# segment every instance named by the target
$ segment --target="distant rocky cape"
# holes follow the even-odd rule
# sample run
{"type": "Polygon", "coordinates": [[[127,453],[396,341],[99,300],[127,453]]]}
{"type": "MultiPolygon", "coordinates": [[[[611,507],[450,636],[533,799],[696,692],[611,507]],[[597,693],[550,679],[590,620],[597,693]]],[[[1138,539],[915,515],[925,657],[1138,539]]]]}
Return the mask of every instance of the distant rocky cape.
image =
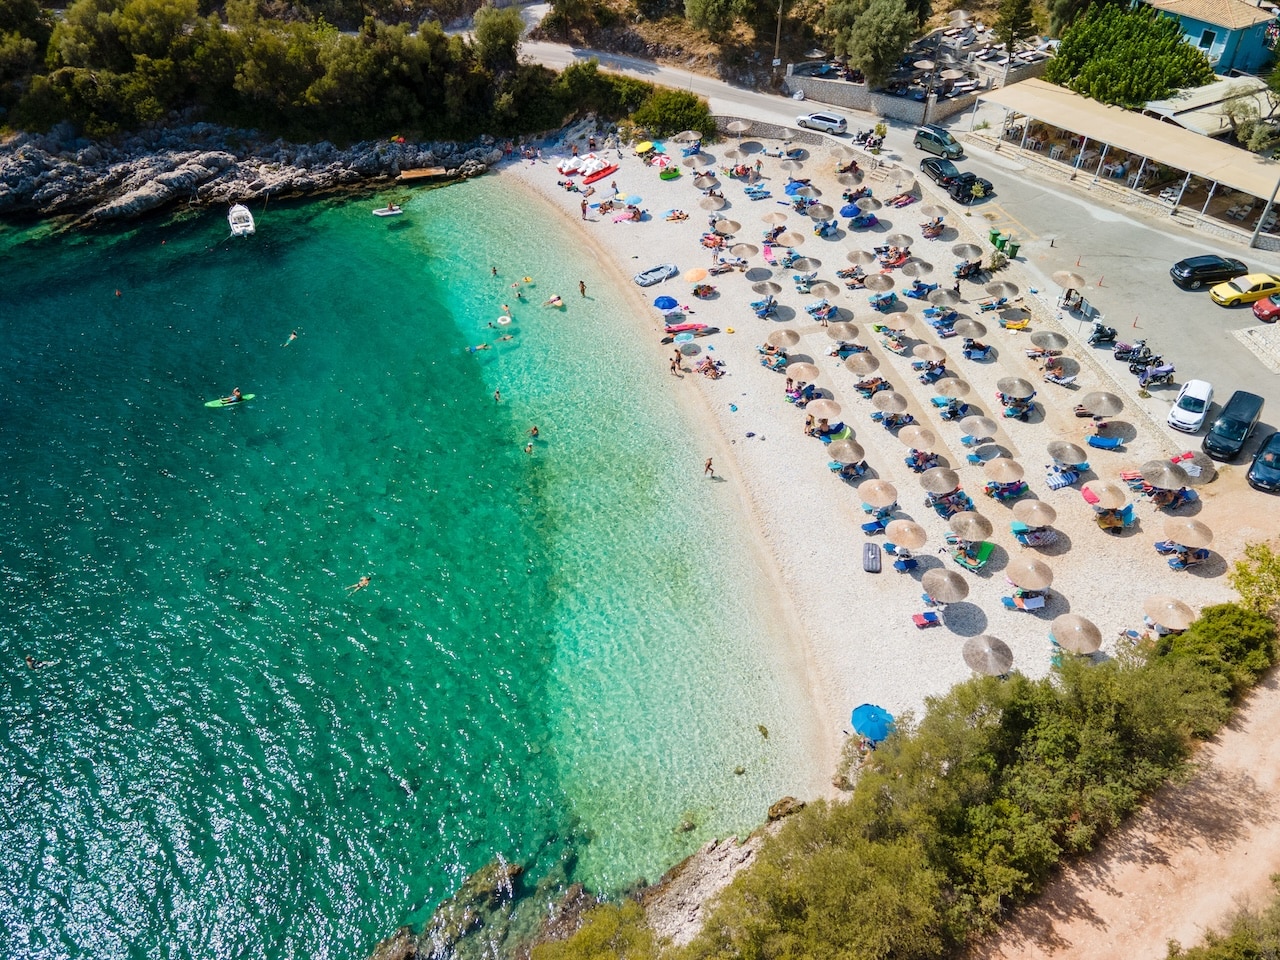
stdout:
{"type": "Polygon", "coordinates": [[[490,137],[469,144],[366,141],[341,149],[331,143],[297,144],[263,139],[254,133],[202,123],[153,129],[98,142],[80,138],[65,124],[45,134],[18,133],[0,145],[0,216],[10,218],[66,217],[82,224],[133,219],[175,204],[224,205],[264,198],[318,194],[393,179],[403,170],[435,167],[444,168],[443,180],[480,175],[503,156],[500,146],[490,137]]]}

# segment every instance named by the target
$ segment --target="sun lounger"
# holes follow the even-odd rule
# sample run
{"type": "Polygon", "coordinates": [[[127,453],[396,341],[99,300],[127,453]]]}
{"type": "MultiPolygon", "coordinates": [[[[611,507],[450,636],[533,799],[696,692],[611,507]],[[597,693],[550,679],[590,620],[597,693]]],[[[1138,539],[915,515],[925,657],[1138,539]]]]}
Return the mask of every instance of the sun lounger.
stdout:
{"type": "Polygon", "coordinates": [[[1122,445],[1122,440],[1117,437],[1105,437],[1094,435],[1087,436],[1087,442],[1090,446],[1101,449],[1115,450],[1122,445]]]}
{"type": "Polygon", "coordinates": [[[1014,597],[1002,597],[1001,602],[1006,609],[1015,610],[1029,611],[1041,609],[1045,606],[1047,600],[1042,596],[1035,596],[1027,597],[1018,596],[1014,597]]]}
{"type": "Polygon", "coordinates": [[[912,621],[918,629],[924,629],[929,627],[938,626],[942,623],[940,617],[936,612],[927,611],[912,615],[912,621]]]}
{"type": "Polygon", "coordinates": [[[983,541],[976,549],[974,555],[970,556],[961,549],[957,548],[950,552],[954,561],[967,569],[976,570],[983,568],[989,560],[994,550],[994,544],[988,541],[983,541]]]}

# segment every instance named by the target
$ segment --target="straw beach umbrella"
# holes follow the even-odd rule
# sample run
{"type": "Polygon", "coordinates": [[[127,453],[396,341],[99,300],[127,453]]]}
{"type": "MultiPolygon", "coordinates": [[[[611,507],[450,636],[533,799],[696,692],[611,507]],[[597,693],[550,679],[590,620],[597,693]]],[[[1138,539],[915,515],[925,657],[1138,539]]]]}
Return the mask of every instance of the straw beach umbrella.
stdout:
{"type": "Polygon", "coordinates": [[[984,416],[972,415],[962,418],[959,422],[960,428],[968,435],[977,439],[985,439],[994,436],[998,425],[992,420],[984,416]]]}
{"type": "Polygon", "coordinates": [[[878,369],[880,362],[874,355],[866,351],[852,354],[844,360],[844,368],[855,375],[864,376],[869,375],[878,369]]]}
{"type": "Polygon", "coordinates": [[[833,441],[828,445],[826,450],[827,456],[834,461],[844,464],[858,463],[865,458],[865,452],[861,445],[853,440],[847,438],[833,441]]]}
{"type": "Polygon", "coordinates": [[[827,328],[827,333],[829,337],[836,340],[845,341],[856,339],[859,335],[859,331],[857,326],[851,322],[845,321],[838,321],[830,324],[827,328]]]}
{"type": "Polygon", "coordinates": [[[964,337],[977,339],[983,336],[987,333],[987,328],[981,323],[975,320],[966,318],[956,322],[953,327],[957,335],[964,337]]]}
{"type": "Polygon", "coordinates": [[[817,379],[821,371],[816,365],[810,363],[800,362],[790,363],[786,366],[786,374],[796,380],[811,383],[817,379]]]}
{"type": "Polygon", "coordinates": [[[1032,527],[1043,527],[1053,523],[1056,518],[1056,510],[1049,504],[1041,500],[1019,500],[1014,506],[1012,511],[1015,518],[1021,522],[1032,527]]]}
{"type": "Polygon", "coordinates": [[[803,164],[800,160],[792,159],[784,159],[779,164],[780,169],[786,172],[796,172],[803,169],[803,164]]]}
{"type": "Polygon", "coordinates": [[[909,425],[899,432],[898,439],[911,449],[931,451],[937,446],[937,439],[933,432],[926,427],[919,425],[909,425]]]}
{"type": "Polygon", "coordinates": [[[841,407],[836,401],[828,399],[818,399],[820,400],[811,401],[806,408],[809,413],[819,419],[835,420],[841,413],[841,407]]]}
{"type": "Polygon", "coordinates": [[[763,295],[775,295],[781,292],[782,288],[778,283],[769,280],[765,280],[754,283],[751,289],[756,293],[763,295]]]}
{"type": "Polygon", "coordinates": [[[898,547],[914,550],[921,548],[927,541],[927,533],[921,525],[913,521],[905,519],[898,519],[890,521],[886,526],[885,534],[888,541],[898,547]]]}
{"type": "Polygon", "coordinates": [[[1073,465],[1087,462],[1087,455],[1083,448],[1071,442],[1060,440],[1050,441],[1047,447],[1047,453],[1055,460],[1069,465],[1073,465]]]}
{"type": "Polygon", "coordinates": [[[1113,416],[1121,412],[1124,407],[1123,401],[1115,394],[1104,391],[1095,391],[1084,395],[1081,401],[1081,406],[1089,413],[1096,416],[1113,416]]]}
{"type": "Polygon", "coordinates": [[[1085,280],[1081,275],[1065,270],[1054,272],[1052,278],[1055,283],[1068,289],[1079,289],[1085,286],[1085,280]]]}
{"type": "Polygon", "coordinates": [[[697,174],[694,179],[694,186],[700,190],[705,190],[717,186],[717,178],[712,174],[697,174]]]}
{"type": "Polygon", "coordinates": [[[971,243],[960,243],[952,247],[952,254],[955,256],[967,261],[982,256],[983,248],[971,243]]]}
{"type": "Polygon", "coordinates": [[[927,492],[937,494],[948,494],[960,487],[960,479],[957,472],[949,468],[935,467],[923,472],[920,476],[920,486],[927,492]]]}
{"type": "Polygon", "coordinates": [[[927,296],[927,300],[932,304],[936,306],[952,306],[960,302],[961,297],[953,289],[941,288],[931,291],[927,296]]]}
{"type": "Polygon", "coordinates": [[[946,216],[948,212],[946,208],[937,204],[925,204],[919,208],[919,214],[927,218],[934,218],[946,216]]]}
{"type": "Polygon", "coordinates": [[[1095,507],[1104,510],[1118,510],[1125,506],[1129,497],[1126,489],[1113,481],[1088,481],[1082,488],[1088,491],[1095,499],[1095,507]]]}
{"type": "Polygon", "coordinates": [[[1023,467],[1015,461],[1007,457],[997,457],[984,462],[984,471],[987,477],[998,483],[1012,483],[1023,479],[1025,472],[1023,467]]]}
{"type": "Polygon", "coordinates": [[[883,390],[872,395],[872,404],[876,409],[886,413],[902,413],[907,409],[908,401],[906,397],[901,394],[891,390],[883,390]]]}
{"type": "Polygon", "coordinates": [[[939,395],[946,397],[959,398],[968,395],[972,389],[968,382],[958,378],[948,378],[938,381],[934,386],[935,392],[939,395]]]}
{"type": "Polygon", "coordinates": [[[855,203],[861,213],[870,213],[882,209],[883,203],[873,197],[867,196],[858,199],[855,203]]]}
{"type": "Polygon", "coordinates": [[[710,211],[716,211],[721,209],[725,206],[727,201],[723,197],[715,196],[705,196],[699,200],[699,205],[702,209],[710,211]]]}
{"type": "Polygon", "coordinates": [[[980,541],[990,536],[993,531],[993,526],[990,520],[975,511],[962,511],[952,515],[949,521],[949,525],[953,533],[962,540],[971,541],[980,541]]]}
{"type": "Polygon", "coordinates": [[[885,238],[885,243],[892,247],[909,248],[913,238],[903,233],[892,234],[885,238]]]}
{"type": "Polygon", "coordinates": [[[1066,336],[1053,331],[1039,331],[1032,334],[1031,339],[1033,344],[1045,350],[1060,350],[1066,347],[1069,342],[1066,336]]]}
{"type": "Polygon", "coordinates": [[[993,281],[985,285],[985,290],[990,296],[998,298],[1007,298],[1011,299],[1018,296],[1020,291],[1018,286],[1008,281],[993,281]]]}
{"type": "Polygon", "coordinates": [[[770,211],[761,217],[763,222],[769,225],[775,226],[783,224],[788,218],[787,214],[781,211],[770,211]]]}
{"type": "Polygon", "coordinates": [[[1033,557],[1015,557],[1009,561],[1005,571],[1006,578],[1017,587],[1030,590],[1045,590],[1053,583],[1053,573],[1051,568],[1044,562],[1033,557]]]}
{"type": "Polygon", "coordinates": [[[968,583],[961,575],[954,571],[943,568],[932,568],[924,572],[921,578],[921,585],[925,593],[933,600],[940,603],[954,603],[963,600],[969,593],[968,583]]]}
{"type": "Polygon", "coordinates": [[[748,243],[737,243],[730,250],[731,254],[738,257],[747,258],[757,255],[759,253],[759,249],[756,245],[748,243]]]}
{"type": "Polygon", "coordinates": [[[852,250],[847,252],[846,256],[846,260],[853,265],[866,265],[875,262],[876,256],[873,252],[865,250],[852,250]]]}
{"type": "Polygon", "coordinates": [[[1194,451],[1189,458],[1184,454],[1179,464],[1188,475],[1187,485],[1201,485],[1212,481],[1216,476],[1217,469],[1213,460],[1201,451],[1194,451]]]}
{"type": "Polygon", "coordinates": [[[810,285],[810,293],[815,296],[822,297],[832,297],[839,294],[839,288],[829,281],[818,281],[810,285]]]}
{"type": "Polygon", "coordinates": [[[875,292],[884,292],[893,289],[895,285],[894,279],[890,275],[876,273],[867,276],[864,282],[865,289],[875,292]]]}
{"type": "Polygon", "coordinates": [[[818,220],[825,220],[831,217],[834,212],[833,208],[825,204],[813,204],[807,209],[806,213],[811,219],[818,220]]]}
{"type": "Polygon", "coordinates": [[[1145,462],[1140,469],[1142,478],[1156,488],[1167,490],[1174,490],[1179,489],[1187,485],[1190,479],[1186,471],[1181,467],[1163,459],[1158,459],[1145,462]]]}
{"type": "Polygon", "coordinates": [[[1207,548],[1213,539],[1213,532],[1208,526],[1197,520],[1190,518],[1171,518],[1166,519],[1164,526],[1165,537],[1173,542],[1192,549],[1207,548]]]}
{"type": "Polygon", "coordinates": [[[682,159],[682,165],[692,168],[703,168],[714,163],[714,158],[704,153],[699,153],[682,159]]]}
{"type": "Polygon", "coordinates": [[[741,230],[741,224],[735,221],[734,220],[717,220],[714,226],[715,232],[723,236],[731,236],[741,230]]]}
{"type": "Polygon", "coordinates": [[[1143,608],[1145,614],[1156,624],[1170,630],[1185,630],[1196,620],[1195,611],[1187,604],[1173,597],[1164,595],[1155,595],[1144,601],[1143,608]]]}
{"type": "Polygon", "coordinates": [[[946,352],[936,345],[926,343],[916,344],[912,351],[912,355],[916,358],[928,362],[941,362],[946,361],[947,357],[946,352]]]}
{"type": "Polygon", "coordinates": [[[785,328],[772,331],[766,338],[766,342],[768,345],[780,348],[788,348],[793,347],[799,343],[800,339],[800,334],[793,329],[785,328]]]}
{"type": "Polygon", "coordinates": [[[859,488],[859,492],[864,502],[875,508],[886,508],[896,503],[898,495],[895,487],[887,480],[875,479],[865,483],[859,488]]]}
{"type": "Polygon", "coordinates": [[[822,190],[810,184],[799,188],[794,191],[794,195],[806,199],[816,199],[822,195],[822,190]]]}
{"type": "Polygon", "coordinates": [[[904,275],[915,278],[927,276],[933,272],[934,268],[932,264],[922,260],[917,260],[913,259],[904,264],[900,269],[904,275]]]}
{"type": "Polygon", "coordinates": [[[686,130],[676,134],[670,138],[673,142],[688,143],[700,142],[703,138],[703,134],[697,131],[691,130],[686,130]]]}
{"type": "Polygon", "coordinates": [[[848,173],[840,174],[837,178],[837,182],[843,186],[855,186],[861,183],[863,179],[863,175],[860,170],[856,173],[848,173]]]}
{"type": "Polygon", "coordinates": [[[1006,377],[998,380],[996,385],[999,392],[1003,395],[1017,399],[1026,399],[1032,397],[1036,392],[1035,387],[1024,379],[1016,377],[1006,377]]]}
{"type": "Polygon", "coordinates": [[[962,649],[962,657],[967,666],[977,673],[989,676],[1003,676],[1009,673],[1015,660],[1012,650],[1003,640],[987,635],[977,635],[966,640],[962,649]]]}
{"type": "Polygon", "coordinates": [[[787,231],[777,237],[775,242],[779,245],[790,248],[796,247],[802,245],[805,241],[805,237],[800,233],[793,231],[787,231]]]}
{"type": "Polygon", "coordinates": [[[1076,614],[1069,613],[1060,615],[1051,622],[1050,633],[1052,637],[1063,649],[1075,654],[1084,655],[1095,653],[1101,646],[1101,634],[1099,628],[1086,618],[1076,614]]]}

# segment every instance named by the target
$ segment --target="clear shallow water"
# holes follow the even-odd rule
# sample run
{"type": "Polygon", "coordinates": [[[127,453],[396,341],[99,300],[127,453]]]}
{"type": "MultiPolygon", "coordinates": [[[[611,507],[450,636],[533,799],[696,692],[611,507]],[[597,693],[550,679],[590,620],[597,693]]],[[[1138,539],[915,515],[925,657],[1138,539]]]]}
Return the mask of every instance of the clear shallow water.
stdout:
{"type": "Polygon", "coordinates": [[[673,403],[664,365],[607,281],[534,202],[489,179],[414,196],[403,218],[370,218],[371,202],[323,202],[258,209],[259,235],[230,243],[221,215],[145,224],[127,233],[49,240],[30,232],[0,234],[9,290],[0,311],[0,373],[10,385],[9,415],[0,420],[0,583],[7,592],[0,618],[0,916],[0,956],[362,956],[398,923],[421,923],[464,877],[497,856],[529,865],[530,882],[555,868],[606,893],[660,871],[710,837],[753,826],[777,796],[816,790],[803,694],[772,658],[780,637],[730,490],[708,492],[686,414],[673,403]],[[200,404],[237,386],[257,397],[239,408],[209,411],[200,404]],[[508,343],[488,326],[505,300],[515,307],[508,343]],[[509,283],[527,274],[529,306],[513,302],[509,283]],[[566,295],[566,312],[537,307],[552,291],[566,295]],[[533,456],[522,452],[530,424],[542,428],[533,456]],[[349,596],[344,588],[366,573],[371,587],[349,596]],[[33,673],[22,662],[26,654],[53,663],[33,673]]]}

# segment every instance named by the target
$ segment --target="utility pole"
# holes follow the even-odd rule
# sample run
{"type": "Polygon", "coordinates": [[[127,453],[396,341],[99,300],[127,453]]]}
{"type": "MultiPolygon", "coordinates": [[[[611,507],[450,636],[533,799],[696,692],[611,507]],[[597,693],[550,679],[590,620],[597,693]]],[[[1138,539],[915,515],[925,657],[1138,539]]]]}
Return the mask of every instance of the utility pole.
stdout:
{"type": "Polygon", "coordinates": [[[775,45],[773,53],[772,64],[773,75],[776,80],[778,70],[781,66],[780,53],[780,41],[785,0],[779,0],[778,9],[776,34],[775,35],[775,45]]]}

